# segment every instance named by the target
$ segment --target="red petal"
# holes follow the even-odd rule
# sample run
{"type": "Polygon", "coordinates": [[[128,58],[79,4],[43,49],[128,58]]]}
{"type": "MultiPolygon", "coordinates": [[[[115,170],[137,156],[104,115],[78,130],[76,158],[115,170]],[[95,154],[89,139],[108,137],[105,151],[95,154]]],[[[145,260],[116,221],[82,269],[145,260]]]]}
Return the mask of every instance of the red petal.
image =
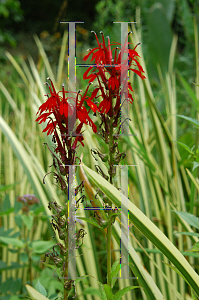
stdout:
{"type": "Polygon", "coordinates": [[[46,121],[47,117],[52,113],[44,113],[38,117],[35,121],[39,122],[40,125],[41,123],[46,121]]]}
{"type": "Polygon", "coordinates": [[[83,75],[83,79],[88,79],[87,74],[88,76],[89,71],[93,68],[91,67],[89,67],[83,75]]]}
{"type": "Polygon", "coordinates": [[[92,54],[95,49],[96,51],[96,48],[95,48],[91,50],[90,50],[88,54],[85,56],[84,55],[83,61],[86,61],[91,54],[92,54]]]}
{"type": "Polygon", "coordinates": [[[88,107],[89,106],[90,106],[93,112],[99,111],[98,107],[97,107],[95,103],[94,105],[94,103],[89,100],[91,99],[87,100],[88,107]]]}

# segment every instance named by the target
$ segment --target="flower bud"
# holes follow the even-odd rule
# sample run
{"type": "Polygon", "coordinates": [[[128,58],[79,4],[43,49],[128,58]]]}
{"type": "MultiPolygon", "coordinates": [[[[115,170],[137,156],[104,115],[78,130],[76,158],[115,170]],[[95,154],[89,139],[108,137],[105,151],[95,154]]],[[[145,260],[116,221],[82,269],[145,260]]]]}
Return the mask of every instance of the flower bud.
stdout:
{"type": "Polygon", "coordinates": [[[114,158],[113,160],[114,164],[118,164],[119,162],[125,158],[126,154],[124,153],[117,153],[114,158]]]}
{"type": "Polygon", "coordinates": [[[107,228],[108,224],[108,221],[104,221],[106,220],[100,218],[99,223],[99,225],[103,228],[107,228]]]}
{"type": "Polygon", "coordinates": [[[61,218],[64,214],[65,216],[66,210],[66,208],[61,207],[63,206],[58,205],[56,201],[53,202],[49,202],[48,208],[51,210],[52,207],[59,215],[61,218]]]}
{"type": "Polygon", "coordinates": [[[57,228],[58,230],[59,237],[61,240],[65,240],[66,236],[65,228],[64,230],[62,230],[57,228]]]}
{"type": "Polygon", "coordinates": [[[98,154],[102,161],[105,162],[108,160],[108,155],[107,154],[103,154],[99,152],[98,153],[98,154]]]}
{"type": "Polygon", "coordinates": [[[66,256],[66,255],[68,251],[66,247],[65,247],[60,243],[55,245],[55,246],[59,246],[61,255],[66,256]]]}
{"type": "Polygon", "coordinates": [[[58,215],[59,216],[55,216],[55,218],[53,215],[54,220],[56,221],[58,226],[61,228],[65,228],[66,226],[66,220],[58,215]]]}
{"type": "Polygon", "coordinates": [[[55,264],[57,267],[61,267],[63,263],[63,259],[55,256],[54,258],[53,256],[53,260],[55,264]]]}
{"type": "Polygon", "coordinates": [[[67,280],[64,284],[64,288],[68,291],[69,291],[73,288],[71,287],[74,287],[74,280],[67,280]]]}

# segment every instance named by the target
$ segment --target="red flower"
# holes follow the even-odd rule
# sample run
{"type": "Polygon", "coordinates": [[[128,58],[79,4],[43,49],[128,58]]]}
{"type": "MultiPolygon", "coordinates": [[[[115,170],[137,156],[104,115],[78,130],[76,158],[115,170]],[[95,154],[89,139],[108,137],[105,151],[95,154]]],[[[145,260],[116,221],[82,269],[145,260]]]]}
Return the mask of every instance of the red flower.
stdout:
{"type": "Polygon", "coordinates": [[[62,91],[57,93],[53,84],[50,78],[48,78],[51,82],[51,87],[47,82],[50,92],[50,96],[39,108],[37,115],[39,115],[36,120],[40,124],[48,120],[49,120],[46,127],[42,132],[47,132],[47,135],[52,134],[57,143],[57,147],[55,151],[60,153],[63,161],[67,155],[67,149],[71,148],[75,150],[77,145],[78,140],[84,147],[83,140],[83,136],[81,135],[81,131],[84,124],[89,124],[92,128],[95,133],[98,129],[89,116],[89,113],[83,105],[84,101],[87,101],[87,103],[95,113],[97,109],[98,110],[97,106],[88,99],[87,94],[89,86],[87,88],[83,96],[79,92],[69,92],[64,90],[64,84],[62,87],[62,91]],[[79,125],[75,129],[76,120],[79,120],[79,125]],[[70,131],[71,127],[73,129],[72,136],[70,131]],[[67,100],[71,100],[74,102],[72,104],[67,100]],[[58,135],[58,128],[61,134],[62,135],[58,135]],[[68,122],[70,122],[70,129],[68,126],[68,122]],[[75,94],[75,97],[72,97],[71,94],[75,94]],[[76,116],[74,114],[76,108],[76,116]],[[71,140],[75,135],[75,139],[71,140]],[[68,94],[70,93],[70,97],[68,94]]]}
{"type": "Polygon", "coordinates": [[[90,98],[91,101],[94,98],[102,97],[102,101],[99,106],[101,113],[105,113],[111,116],[114,109],[116,115],[120,105],[120,94],[122,90],[125,96],[132,104],[133,100],[132,96],[129,92],[129,88],[133,92],[130,81],[125,87],[126,81],[127,71],[130,70],[134,72],[143,79],[145,80],[144,71],[138,60],[139,56],[135,50],[137,46],[137,44],[133,50],[129,49],[123,48],[118,52],[119,47],[111,48],[112,45],[121,45],[118,43],[110,43],[110,39],[108,36],[108,46],[106,46],[104,36],[102,32],[100,32],[102,35],[102,43],[99,43],[98,37],[94,31],[93,31],[95,35],[98,45],[99,46],[93,49],[89,49],[89,53],[85,56],[83,60],[86,61],[91,56],[91,63],[93,60],[95,64],[94,66],[90,66],[84,74],[82,79],[89,79],[89,83],[97,79],[99,85],[95,88],[90,98]],[[128,61],[123,61],[123,54],[128,52],[128,61]],[[116,104],[113,110],[112,103],[113,98],[116,98],[116,104]],[[122,88],[121,86],[121,79],[124,83],[122,88]]]}

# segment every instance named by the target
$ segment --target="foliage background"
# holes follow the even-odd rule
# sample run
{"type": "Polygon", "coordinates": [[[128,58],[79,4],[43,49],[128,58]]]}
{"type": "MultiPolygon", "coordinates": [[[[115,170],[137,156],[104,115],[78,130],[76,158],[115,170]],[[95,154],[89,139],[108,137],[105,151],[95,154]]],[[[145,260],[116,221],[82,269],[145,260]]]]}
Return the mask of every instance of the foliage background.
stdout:
{"type": "MultiPolygon", "coordinates": [[[[62,199],[60,193],[49,184],[48,188],[42,187],[42,178],[51,163],[51,157],[48,152],[42,145],[46,139],[34,122],[36,111],[46,92],[42,85],[48,76],[54,76],[57,88],[60,89],[61,83],[67,81],[67,33],[65,37],[65,51],[60,58],[60,52],[63,47],[63,36],[67,25],[59,24],[60,21],[82,21],[86,23],[77,25],[77,63],[81,63],[87,49],[95,45],[95,40],[91,30],[95,30],[98,34],[102,30],[105,36],[109,35],[112,41],[120,41],[120,31],[114,21],[136,21],[137,31],[133,33],[132,43],[143,42],[140,50],[147,72],[147,82],[144,88],[136,79],[132,78],[135,88],[134,128],[139,134],[143,128],[143,138],[137,146],[132,140],[128,150],[128,157],[133,160],[142,161],[147,165],[146,157],[156,161],[164,178],[170,179],[167,173],[167,167],[163,162],[162,147],[155,148],[159,138],[152,120],[150,99],[151,95],[162,118],[163,124],[169,128],[173,138],[188,145],[189,149],[195,146],[189,157],[185,148],[178,146],[180,157],[177,163],[178,173],[181,167],[187,168],[197,180],[199,169],[193,167],[198,160],[198,129],[183,119],[177,118],[175,122],[171,121],[171,114],[182,114],[198,120],[198,107],[199,92],[192,82],[199,83],[198,52],[198,35],[197,28],[199,12],[199,1],[178,0],[146,1],[115,1],[111,0],[101,1],[28,1],[6,0],[0,2],[0,41],[1,45],[0,56],[1,71],[0,76],[0,114],[13,131],[17,139],[22,145],[17,156],[3,132],[0,129],[0,184],[2,188],[0,196],[2,216],[0,220],[2,228],[1,236],[10,236],[14,238],[50,241],[53,234],[47,220],[47,213],[43,207],[53,193],[62,199]],[[43,203],[31,209],[33,218],[32,227],[21,219],[21,207],[16,200],[19,195],[35,192],[34,186],[42,196],[43,203]],[[18,160],[23,147],[29,155],[30,166],[23,165],[24,161],[18,160]],[[135,146],[141,151],[144,147],[146,154],[138,158],[135,146]],[[4,185],[15,184],[10,190],[4,190],[4,185]],[[30,168],[34,169],[34,177],[31,173],[30,168]],[[33,37],[36,33],[42,43],[38,39],[33,37]],[[61,60],[64,65],[59,68],[61,60]],[[131,153],[134,148],[135,156],[131,153]]],[[[168,199],[163,187],[154,192],[146,178],[150,176],[142,165],[140,173],[130,173],[130,186],[135,196],[135,204],[150,217],[181,251],[189,249],[196,240],[173,236],[173,231],[185,230],[180,221],[173,217],[171,204],[182,211],[182,203],[173,203],[171,198],[184,199],[186,212],[198,215],[198,190],[187,174],[190,191],[184,182],[182,189],[176,188],[175,192],[169,194],[171,203],[167,202],[168,199]],[[159,203],[159,217],[154,206],[154,195],[162,196],[167,208],[166,214],[159,203]],[[140,178],[145,178],[144,185],[140,178]]],[[[1,299],[10,299],[17,295],[25,296],[24,283],[31,283],[28,268],[29,252],[25,249],[17,251],[15,247],[3,243],[1,249],[1,280],[3,289],[1,299]]],[[[100,281],[105,283],[105,239],[98,230],[89,228],[90,241],[93,245],[93,257],[97,267],[96,273],[100,281]]],[[[51,296],[58,292],[58,282],[52,279],[52,273],[39,262],[41,254],[36,252],[32,258],[34,285],[38,277],[51,296]],[[49,292],[48,285],[52,287],[49,292]]],[[[168,300],[172,292],[162,279],[158,278],[157,271],[147,256],[140,254],[143,263],[156,282],[168,300]]],[[[102,144],[87,132],[87,147],[84,151],[87,165],[94,169],[94,162],[88,154],[90,148],[102,144]]],[[[174,276],[170,275],[183,298],[191,294],[190,289],[174,276]]],[[[164,131],[162,135],[165,139],[168,158],[171,165],[172,173],[171,177],[174,178],[174,160],[171,145],[164,131]]],[[[136,230],[132,231],[144,248],[153,248],[145,237],[136,230]]],[[[77,67],[77,90],[85,88],[82,79],[83,70],[77,67]]],[[[132,292],[129,299],[144,299],[142,292],[132,292]]],[[[150,256],[164,272],[165,268],[154,253],[150,256]]],[[[198,272],[198,257],[189,260],[198,272]]],[[[89,270],[88,262],[85,258],[82,268],[89,270]]],[[[84,296],[80,299],[100,299],[95,296],[84,296]]],[[[142,252],[138,242],[133,245],[142,252]]],[[[196,234],[198,229],[193,229],[196,234]]]]}

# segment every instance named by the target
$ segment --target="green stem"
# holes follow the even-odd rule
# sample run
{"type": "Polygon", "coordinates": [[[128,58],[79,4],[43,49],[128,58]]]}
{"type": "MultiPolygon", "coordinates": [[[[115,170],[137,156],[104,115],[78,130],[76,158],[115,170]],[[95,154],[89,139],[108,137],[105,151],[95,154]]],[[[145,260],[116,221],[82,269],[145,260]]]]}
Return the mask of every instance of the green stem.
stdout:
{"type": "MultiPolygon", "coordinates": [[[[107,235],[107,283],[110,287],[111,285],[111,244],[112,226],[112,219],[111,216],[108,222],[107,235]]],[[[110,183],[113,184],[112,176],[113,160],[113,155],[111,151],[111,148],[113,144],[113,128],[111,123],[110,134],[109,147],[110,163],[109,161],[110,169],[110,183]]],[[[109,199],[109,206],[112,206],[112,203],[109,199]]]]}
{"type": "MultiPolygon", "coordinates": [[[[65,279],[64,282],[68,281],[68,251],[65,257],[65,270],[64,275],[65,279]]],[[[68,292],[64,287],[64,300],[68,300],[68,292]]],[[[68,235],[65,240],[65,246],[67,250],[68,248],[68,235]]]]}
{"type": "Polygon", "coordinates": [[[30,283],[31,287],[33,283],[32,268],[32,263],[31,254],[29,250],[28,249],[28,253],[29,267],[29,271],[30,283]]]}
{"type": "Polygon", "coordinates": [[[107,283],[110,287],[111,285],[111,241],[112,229],[111,220],[108,221],[107,236],[107,283]]]}
{"type": "Polygon", "coordinates": [[[24,228],[24,235],[26,243],[26,245],[25,250],[28,256],[28,269],[30,284],[32,287],[33,283],[32,267],[32,262],[31,251],[29,247],[28,241],[28,237],[30,234],[30,230],[28,230],[25,226],[24,228]]]}

